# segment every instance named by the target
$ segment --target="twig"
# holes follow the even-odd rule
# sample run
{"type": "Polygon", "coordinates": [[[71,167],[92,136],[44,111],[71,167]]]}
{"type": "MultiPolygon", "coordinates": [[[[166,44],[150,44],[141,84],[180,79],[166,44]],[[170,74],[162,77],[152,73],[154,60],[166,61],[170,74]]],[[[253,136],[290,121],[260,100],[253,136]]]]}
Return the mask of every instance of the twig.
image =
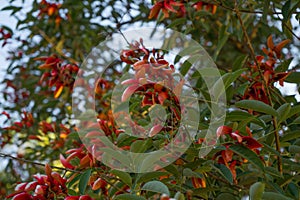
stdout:
{"type": "Polygon", "coordinates": [[[210,172],[206,172],[208,175],[214,179],[218,180],[226,184],[228,184],[228,183],[232,186],[240,190],[245,190],[245,188],[241,186],[232,184],[228,181],[218,176],[217,176],[210,172]]]}
{"type": "MultiPolygon", "coordinates": [[[[291,33],[293,33],[291,34],[299,40],[300,40],[300,37],[296,35],[290,27],[286,24],[285,20],[280,18],[279,14],[277,14],[277,17],[281,20],[284,27],[288,29],[287,30],[291,33]]],[[[275,10],[275,8],[273,5],[273,10],[275,10]]]]}
{"type": "MultiPolygon", "coordinates": [[[[40,30],[39,31],[39,32],[46,41],[54,48],[56,47],[54,46],[56,46],[54,42],[53,43],[51,39],[44,31],[40,30]]],[[[78,62],[74,59],[65,55],[62,51],[58,51],[56,50],[57,53],[61,56],[65,58],[70,62],[74,64],[78,64],[78,62]]]]}
{"type": "MultiPolygon", "coordinates": [[[[270,105],[273,106],[273,105],[269,89],[264,79],[264,77],[259,63],[256,58],[255,53],[253,48],[249,37],[243,22],[241,16],[241,14],[238,8],[237,0],[235,0],[235,5],[234,12],[235,12],[237,16],[243,31],[246,41],[248,47],[250,51],[251,56],[255,63],[259,72],[259,74],[263,83],[268,99],[270,105]]],[[[276,149],[280,154],[280,143],[278,129],[277,121],[276,121],[275,117],[272,117],[273,125],[274,129],[275,141],[276,145],[276,149]]],[[[278,169],[281,174],[283,170],[282,167],[282,160],[280,156],[277,157],[278,165],[278,169]]]]}
{"type": "MultiPolygon", "coordinates": [[[[213,2],[206,2],[208,3],[216,5],[227,10],[229,10],[235,12],[235,9],[229,7],[224,5],[222,2],[218,2],[217,0],[213,0],[213,2]]],[[[256,11],[250,10],[242,9],[238,11],[241,13],[257,14],[264,14],[264,12],[262,11],[256,11]]],[[[269,12],[266,14],[275,15],[282,15],[282,12],[278,12],[274,11],[275,12],[269,12]]],[[[296,12],[298,11],[291,13],[293,14],[300,14],[300,12],[296,12]]]]}
{"type": "MultiPolygon", "coordinates": [[[[42,163],[41,163],[28,160],[27,160],[20,158],[9,155],[8,154],[0,153],[0,157],[3,157],[8,158],[13,160],[17,160],[21,162],[27,163],[40,166],[44,167],[46,165],[42,163]]],[[[55,166],[51,165],[50,166],[51,168],[60,170],[65,171],[75,172],[78,173],[82,173],[81,171],[73,170],[65,168],[55,166]]]]}
{"type": "Polygon", "coordinates": [[[283,21],[282,24],[283,22],[284,27],[286,27],[288,31],[292,33],[292,35],[298,39],[299,41],[300,39],[300,37],[296,35],[290,27],[283,21]]]}

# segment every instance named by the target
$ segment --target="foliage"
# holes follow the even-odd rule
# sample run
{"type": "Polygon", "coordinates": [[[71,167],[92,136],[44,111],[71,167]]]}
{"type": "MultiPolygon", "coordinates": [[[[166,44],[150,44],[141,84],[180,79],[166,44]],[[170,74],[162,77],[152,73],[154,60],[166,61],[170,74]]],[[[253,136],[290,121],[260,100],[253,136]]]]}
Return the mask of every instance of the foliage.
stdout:
{"type": "MultiPolygon", "coordinates": [[[[252,199],[299,199],[300,191],[300,156],[299,121],[300,105],[294,95],[283,95],[278,88],[289,82],[299,85],[299,57],[291,57],[298,54],[299,40],[300,4],[298,0],[237,1],[159,0],[150,2],[141,0],[83,1],[64,0],[58,1],[32,0],[19,5],[13,0],[1,11],[9,11],[18,21],[16,27],[0,26],[1,46],[18,45],[10,51],[9,64],[2,84],[4,88],[2,94],[5,101],[1,108],[6,119],[0,132],[1,158],[8,161],[0,175],[0,198],[15,199],[64,199],[68,200],[87,199],[237,199],[248,196],[252,199]],[[215,146],[204,158],[197,155],[206,141],[204,136],[212,119],[210,109],[209,89],[205,85],[203,78],[192,71],[188,62],[181,63],[179,58],[170,61],[165,51],[146,48],[142,39],[131,43],[119,53],[120,57],[106,76],[96,82],[95,94],[97,118],[101,129],[88,132],[87,137],[94,138],[102,133],[122,150],[140,153],[154,151],[168,144],[178,129],[182,114],[177,97],[184,86],[184,76],[192,72],[194,80],[192,87],[200,97],[199,102],[201,109],[197,126],[198,132],[186,152],[168,166],[146,173],[129,173],[110,168],[98,160],[99,155],[84,146],[77,133],[78,129],[72,121],[72,95],[76,75],[80,76],[80,68],[91,49],[113,33],[132,27],[152,25],[173,29],[189,36],[201,44],[214,60],[222,76],[214,88],[222,81],[226,90],[226,122],[213,133],[220,139],[212,142],[215,146]],[[147,132],[141,126],[149,124],[149,110],[158,105],[166,109],[167,117],[164,127],[156,121],[146,138],[140,139],[124,134],[124,130],[115,121],[110,105],[113,88],[118,84],[118,77],[130,70],[134,73],[134,78],[123,80],[120,84],[127,88],[122,95],[122,101],[130,101],[130,113],[134,121],[130,126],[137,135],[147,132]],[[182,75],[179,81],[176,77],[176,65],[182,75]],[[148,74],[160,81],[150,83],[148,74]],[[28,12],[24,13],[24,8],[29,8],[28,12]]],[[[102,140],[94,139],[95,148],[102,147],[102,140]]],[[[185,56],[192,58],[192,50],[185,50],[185,56]]],[[[92,127],[98,124],[87,124],[92,127]]]]}

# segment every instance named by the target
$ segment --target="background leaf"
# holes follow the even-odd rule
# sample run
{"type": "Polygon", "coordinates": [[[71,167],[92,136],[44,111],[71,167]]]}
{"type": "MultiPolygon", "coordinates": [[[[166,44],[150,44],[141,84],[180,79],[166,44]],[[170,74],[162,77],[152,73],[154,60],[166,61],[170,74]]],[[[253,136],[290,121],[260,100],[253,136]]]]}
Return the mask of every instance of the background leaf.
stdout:
{"type": "Polygon", "coordinates": [[[89,179],[91,175],[91,169],[86,170],[83,174],[82,172],[82,175],[80,176],[79,183],[79,191],[81,195],[85,194],[85,192],[89,179]]]}
{"type": "Polygon", "coordinates": [[[169,197],[170,193],[168,187],[163,183],[159,181],[151,181],[146,183],[145,183],[142,188],[142,190],[143,190],[154,192],[156,193],[167,194],[169,197]]]}

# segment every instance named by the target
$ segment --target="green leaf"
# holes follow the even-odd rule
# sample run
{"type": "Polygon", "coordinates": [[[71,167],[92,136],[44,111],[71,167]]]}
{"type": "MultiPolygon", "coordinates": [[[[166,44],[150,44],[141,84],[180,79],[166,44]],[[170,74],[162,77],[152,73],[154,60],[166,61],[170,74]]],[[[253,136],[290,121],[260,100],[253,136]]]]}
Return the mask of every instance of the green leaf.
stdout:
{"type": "Polygon", "coordinates": [[[170,193],[168,187],[163,183],[159,181],[150,181],[143,185],[142,189],[140,190],[144,190],[154,192],[156,193],[167,194],[169,197],[170,193]]]}
{"type": "Polygon", "coordinates": [[[143,140],[138,140],[134,142],[133,142],[130,147],[130,151],[136,153],[143,153],[151,146],[152,142],[151,140],[141,141],[143,140]]]}
{"type": "Polygon", "coordinates": [[[196,12],[194,12],[194,17],[193,15],[194,18],[192,19],[197,20],[197,17],[203,17],[208,15],[212,15],[213,14],[205,10],[200,10],[196,12]]]}
{"type": "Polygon", "coordinates": [[[254,165],[261,169],[263,172],[264,170],[264,166],[261,159],[252,151],[246,147],[245,146],[237,145],[232,145],[228,148],[233,151],[237,154],[245,158],[254,165]]]}
{"type": "Polygon", "coordinates": [[[225,44],[228,39],[230,34],[227,31],[228,26],[223,25],[219,30],[218,38],[218,42],[217,47],[214,54],[213,58],[216,62],[216,60],[221,50],[225,44]]]}
{"type": "Polygon", "coordinates": [[[217,170],[228,182],[232,184],[233,182],[233,177],[231,171],[223,164],[215,164],[217,165],[213,165],[217,168],[217,170]]]}
{"type": "Polygon", "coordinates": [[[263,200],[292,200],[292,199],[281,194],[272,192],[264,192],[263,195],[263,200]]]}
{"type": "Polygon", "coordinates": [[[284,34],[285,34],[287,38],[292,39],[293,39],[293,35],[291,31],[289,30],[293,30],[293,29],[292,25],[291,20],[289,20],[285,22],[284,20],[282,23],[282,29],[284,34]]]}
{"type": "Polygon", "coordinates": [[[284,142],[292,140],[300,137],[300,130],[293,130],[295,131],[288,132],[283,135],[280,139],[281,142],[284,142]]]}
{"type": "Polygon", "coordinates": [[[290,111],[290,112],[287,117],[288,118],[292,117],[292,116],[300,113],[300,105],[295,105],[297,106],[293,106],[290,111]]]}
{"type": "Polygon", "coordinates": [[[282,62],[278,67],[276,67],[275,71],[278,72],[286,72],[288,69],[290,64],[293,59],[293,57],[288,59],[287,59],[282,62]]]}
{"type": "Polygon", "coordinates": [[[145,200],[147,199],[141,196],[139,196],[132,194],[121,194],[117,196],[113,199],[116,200],[145,200]]]}
{"type": "Polygon", "coordinates": [[[290,146],[289,147],[289,152],[292,153],[300,153],[300,146],[296,145],[292,145],[290,146]]]}
{"type": "Polygon", "coordinates": [[[86,170],[80,177],[79,184],[79,191],[81,195],[84,195],[85,193],[86,188],[91,174],[91,169],[86,170]]]}
{"type": "Polygon", "coordinates": [[[167,28],[171,28],[175,27],[179,25],[186,24],[187,18],[178,18],[174,20],[173,19],[172,23],[167,26],[167,28]]]}
{"type": "Polygon", "coordinates": [[[218,195],[216,199],[217,200],[237,200],[237,199],[236,195],[230,194],[232,193],[222,193],[218,195]]]}
{"type": "Polygon", "coordinates": [[[254,123],[262,127],[266,127],[266,125],[263,120],[262,120],[251,114],[247,112],[238,110],[236,110],[231,112],[226,115],[226,121],[245,121],[243,120],[249,119],[249,121],[254,123]]]}
{"type": "Polygon", "coordinates": [[[184,61],[180,68],[180,73],[184,76],[185,76],[191,67],[193,65],[187,60],[185,61],[184,61]]]}
{"type": "Polygon", "coordinates": [[[152,180],[156,178],[158,178],[162,176],[170,175],[170,173],[169,172],[157,171],[153,171],[155,172],[150,172],[142,174],[138,179],[137,182],[138,184],[144,182],[146,182],[152,180]]]}
{"type": "Polygon", "coordinates": [[[282,9],[282,14],[285,21],[288,19],[289,15],[289,13],[291,5],[291,0],[289,0],[287,1],[286,2],[283,6],[282,9]]]}
{"type": "Polygon", "coordinates": [[[164,169],[172,174],[177,178],[179,178],[180,174],[178,168],[178,167],[173,164],[166,166],[164,169]]]}
{"type": "Polygon", "coordinates": [[[287,119],[288,115],[290,111],[291,107],[290,103],[286,103],[282,105],[277,109],[278,117],[278,123],[280,123],[287,119]]]}
{"type": "Polygon", "coordinates": [[[213,96],[214,96],[218,99],[233,82],[246,70],[244,69],[240,69],[236,71],[231,73],[227,73],[223,75],[223,76],[219,78],[213,86],[212,89],[213,96]]]}
{"type": "MultiPolygon", "coordinates": [[[[197,45],[195,46],[189,46],[186,48],[185,48],[180,52],[177,54],[180,55],[181,57],[185,56],[188,56],[195,55],[195,53],[200,51],[201,49],[201,47],[197,45]]],[[[192,61],[191,63],[193,63],[192,61]]]]}
{"type": "Polygon", "coordinates": [[[81,174],[76,175],[70,182],[67,182],[67,187],[70,188],[72,187],[70,186],[73,186],[79,179],[80,181],[81,174]]]}
{"type": "Polygon", "coordinates": [[[110,187],[108,193],[109,197],[113,197],[118,191],[119,193],[119,188],[121,188],[125,187],[125,184],[122,182],[116,181],[118,182],[114,183],[113,187],[110,187]]]}
{"type": "Polygon", "coordinates": [[[270,4],[270,0],[266,0],[264,1],[263,10],[262,21],[263,23],[267,23],[267,19],[268,13],[270,9],[269,10],[270,4]]]}
{"type": "Polygon", "coordinates": [[[22,8],[23,7],[12,6],[8,6],[3,8],[2,7],[1,11],[6,11],[13,10],[13,11],[17,10],[21,10],[22,8]]]}
{"type": "Polygon", "coordinates": [[[132,179],[130,175],[131,174],[126,173],[128,172],[119,171],[114,169],[109,172],[115,175],[123,182],[127,185],[130,186],[132,186],[132,179]]]}
{"type": "Polygon", "coordinates": [[[293,72],[283,81],[291,83],[300,83],[300,78],[299,78],[300,76],[300,72],[293,72]]]}
{"type": "Polygon", "coordinates": [[[265,167],[265,169],[266,173],[271,174],[269,175],[276,176],[282,178],[283,177],[279,171],[273,167],[265,167]]]}
{"type": "Polygon", "coordinates": [[[190,177],[194,177],[203,178],[201,174],[193,171],[189,168],[185,168],[183,171],[183,176],[190,177]]]}
{"type": "Polygon", "coordinates": [[[298,117],[294,120],[293,121],[291,124],[300,124],[300,116],[298,117]]]}
{"type": "Polygon", "coordinates": [[[295,198],[295,199],[299,199],[300,189],[295,183],[291,182],[288,184],[288,189],[290,192],[295,198]]]}
{"type": "Polygon", "coordinates": [[[182,195],[182,193],[178,191],[175,195],[174,198],[174,199],[179,200],[185,200],[185,197],[183,193],[182,195]]]}
{"type": "Polygon", "coordinates": [[[260,101],[256,100],[242,100],[234,104],[237,106],[237,107],[245,109],[249,109],[255,111],[268,114],[275,116],[277,116],[278,115],[275,109],[274,109],[269,105],[260,101]]]}
{"type": "Polygon", "coordinates": [[[232,70],[235,71],[242,68],[247,60],[248,59],[248,55],[241,55],[234,60],[232,70]]]}
{"type": "Polygon", "coordinates": [[[250,200],[261,200],[262,198],[265,187],[265,184],[260,182],[256,182],[258,183],[253,183],[255,184],[251,185],[250,190],[250,200]]]}

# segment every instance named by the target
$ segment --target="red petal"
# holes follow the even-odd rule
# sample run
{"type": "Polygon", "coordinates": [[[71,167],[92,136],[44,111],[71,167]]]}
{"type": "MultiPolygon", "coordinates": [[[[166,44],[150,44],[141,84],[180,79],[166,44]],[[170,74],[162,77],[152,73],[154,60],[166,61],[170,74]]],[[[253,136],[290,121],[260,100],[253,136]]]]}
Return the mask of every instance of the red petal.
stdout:
{"type": "Polygon", "coordinates": [[[92,187],[92,190],[96,190],[100,188],[104,188],[107,184],[106,181],[102,180],[104,179],[98,178],[94,183],[92,187]]]}
{"type": "Polygon", "coordinates": [[[5,115],[8,119],[10,119],[10,115],[6,112],[4,110],[1,114],[5,115]]]}
{"type": "Polygon", "coordinates": [[[158,99],[161,105],[163,104],[166,99],[168,99],[168,95],[169,96],[167,92],[160,92],[158,95],[158,99]]]}
{"type": "Polygon", "coordinates": [[[148,18],[150,19],[153,18],[157,18],[160,10],[162,7],[162,3],[160,2],[156,4],[155,4],[151,10],[148,18]]]}
{"type": "Polygon", "coordinates": [[[253,138],[249,136],[244,136],[243,139],[243,143],[244,141],[246,142],[246,146],[250,149],[255,149],[263,147],[263,145],[258,142],[258,141],[253,138]]]}
{"type": "Polygon", "coordinates": [[[15,191],[23,191],[28,183],[22,183],[18,184],[15,188],[15,191]]]}
{"type": "Polygon", "coordinates": [[[236,132],[233,132],[230,134],[231,138],[235,139],[240,143],[241,143],[243,139],[242,138],[242,137],[239,133],[238,135],[238,131],[234,131],[236,132]]]}
{"type": "Polygon", "coordinates": [[[67,161],[61,153],[60,155],[60,160],[63,166],[69,169],[73,169],[76,167],[73,166],[68,162],[67,161]]]}
{"type": "Polygon", "coordinates": [[[150,131],[149,134],[150,137],[152,137],[159,133],[163,127],[163,125],[162,127],[159,123],[158,125],[153,126],[150,131]]]}
{"type": "Polygon", "coordinates": [[[69,196],[64,199],[66,200],[79,200],[79,197],[77,196],[69,196]]]}
{"type": "Polygon", "coordinates": [[[218,128],[217,131],[217,137],[219,137],[223,135],[232,133],[232,128],[227,126],[222,126],[218,128]]]}
{"type": "Polygon", "coordinates": [[[61,177],[59,173],[55,172],[52,172],[51,175],[53,178],[54,179],[61,185],[64,185],[66,181],[66,180],[61,177]]]}
{"type": "Polygon", "coordinates": [[[272,35],[270,35],[267,40],[267,44],[268,48],[270,48],[272,51],[274,47],[273,38],[272,40],[272,35]]]}
{"type": "Polygon", "coordinates": [[[128,87],[127,87],[123,93],[121,100],[123,102],[127,100],[135,91],[138,87],[138,85],[133,85],[128,87]]]}
{"type": "Polygon", "coordinates": [[[232,161],[233,151],[226,149],[228,150],[223,150],[222,152],[222,156],[226,164],[231,161],[232,161]]]}
{"type": "Polygon", "coordinates": [[[80,196],[79,200],[92,200],[92,198],[91,197],[87,195],[82,195],[84,196],[80,196]]]}
{"type": "Polygon", "coordinates": [[[14,196],[12,200],[31,200],[31,198],[32,200],[31,195],[28,194],[24,192],[25,193],[16,194],[18,195],[14,196]]]}
{"type": "Polygon", "coordinates": [[[25,191],[29,192],[27,191],[31,191],[35,189],[38,183],[39,182],[33,181],[31,182],[30,182],[26,185],[25,190],[25,191]]]}

